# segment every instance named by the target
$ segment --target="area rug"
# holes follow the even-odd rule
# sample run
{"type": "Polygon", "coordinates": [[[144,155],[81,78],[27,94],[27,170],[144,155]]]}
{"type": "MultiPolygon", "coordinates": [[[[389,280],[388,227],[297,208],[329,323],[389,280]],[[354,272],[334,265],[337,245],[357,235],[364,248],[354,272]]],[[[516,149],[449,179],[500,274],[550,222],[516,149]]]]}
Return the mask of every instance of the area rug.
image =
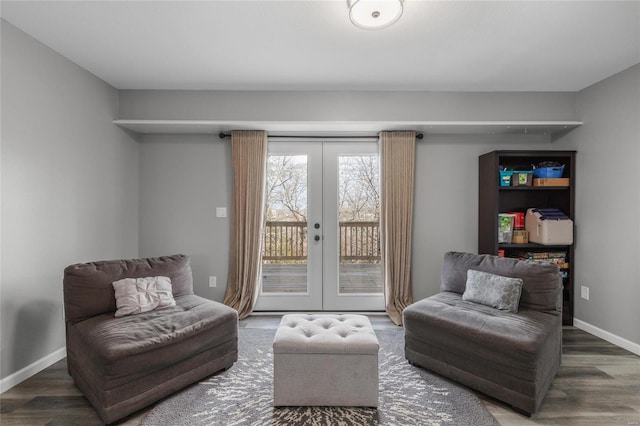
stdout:
{"type": "Polygon", "coordinates": [[[499,424],[473,393],[427,371],[409,364],[404,357],[404,334],[402,329],[392,330],[375,330],[381,346],[379,357],[379,388],[380,396],[378,409],[351,407],[273,407],[272,383],[273,369],[272,343],[275,331],[271,329],[241,329],[239,331],[239,359],[230,370],[209,377],[160,402],[151,410],[141,424],[145,426],[266,425],[395,425],[419,425],[494,426],[499,424]]]}

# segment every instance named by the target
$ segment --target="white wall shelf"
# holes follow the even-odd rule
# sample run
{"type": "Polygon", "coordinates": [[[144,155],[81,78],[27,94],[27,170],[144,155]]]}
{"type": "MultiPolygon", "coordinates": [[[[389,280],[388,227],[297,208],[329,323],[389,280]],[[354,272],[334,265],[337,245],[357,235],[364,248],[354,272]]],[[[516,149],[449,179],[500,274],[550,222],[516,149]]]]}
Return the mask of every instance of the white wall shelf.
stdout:
{"type": "Polygon", "coordinates": [[[147,120],[117,119],[112,122],[121,127],[140,134],[154,133],[158,134],[182,134],[186,133],[203,134],[212,134],[234,130],[265,130],[271,133],[288,134],[330,135],[335,134],[374,135],[382,130],[415,130],[426,135],[433,134],[483,134],[554,135],[568,132],[583,124],[578,121],[369,121],[365,122],[343,121],[247,121],[185,120],[147,120]]]}

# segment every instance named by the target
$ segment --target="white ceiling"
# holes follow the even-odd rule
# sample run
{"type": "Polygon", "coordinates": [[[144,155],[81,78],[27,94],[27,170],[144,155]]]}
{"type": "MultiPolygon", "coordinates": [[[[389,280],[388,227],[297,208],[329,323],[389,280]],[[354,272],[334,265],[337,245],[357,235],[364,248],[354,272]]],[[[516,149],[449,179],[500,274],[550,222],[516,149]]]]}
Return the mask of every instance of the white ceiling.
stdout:
{"type": "Polygon", "coordinates": [[[405,13],[395,25],[379,31],[367,31],[356,28],[349,22],[347,0],[319,0],[285,1],[1,1],[1,14],[4,19],[119,89],[304,90],[537,91],[577,91],[640,62],[640,1],[435,1],[405,0],[405,13]]]}

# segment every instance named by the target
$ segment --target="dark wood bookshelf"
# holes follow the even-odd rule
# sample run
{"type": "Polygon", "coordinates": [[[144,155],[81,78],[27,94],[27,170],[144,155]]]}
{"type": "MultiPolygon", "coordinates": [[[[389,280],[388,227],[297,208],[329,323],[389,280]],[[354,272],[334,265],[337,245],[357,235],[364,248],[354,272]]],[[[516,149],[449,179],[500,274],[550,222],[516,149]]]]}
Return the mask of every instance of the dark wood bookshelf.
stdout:
{"type": "Polygon", "coordinates": [[[573,324],[575,258],[573,245],[511,244],[498,243],[498,214],[516,211],[526,212],[528,208],[558,208],[575,222],[575,159],[576,151],[534,150],[510,150],[508,151],[493,151],[479,157],[479,200],[478,223],[478,253],[498,254],[498,250],[504,250],[507,257],[513,257],[517,252],[526,251],[536,252],[555,251],[566,252],[569,265],[567,277],[563,279],[563,323],[568,326],[573,324]],[[569,178],[569,187],[500,186],[499,177],[500,166],[519,169],[519,168],[537,164],[544,161],[556,161],[565,166],[563,177],[569,178]]]}

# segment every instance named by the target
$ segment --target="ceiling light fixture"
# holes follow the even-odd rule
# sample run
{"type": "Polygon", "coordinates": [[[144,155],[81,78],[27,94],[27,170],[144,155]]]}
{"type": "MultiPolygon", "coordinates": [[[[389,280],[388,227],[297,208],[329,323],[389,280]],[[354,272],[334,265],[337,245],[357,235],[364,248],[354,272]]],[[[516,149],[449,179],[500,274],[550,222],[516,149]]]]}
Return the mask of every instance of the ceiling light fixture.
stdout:
{"type": "Polygon", "coordinates": [[[396,22],[401,16],[403,12],[403,0],[347,0],[349,7],[349,16],[352,23],[357,27],[368,30],[375,30],[384,28],[389,26],[396,22]]]}

